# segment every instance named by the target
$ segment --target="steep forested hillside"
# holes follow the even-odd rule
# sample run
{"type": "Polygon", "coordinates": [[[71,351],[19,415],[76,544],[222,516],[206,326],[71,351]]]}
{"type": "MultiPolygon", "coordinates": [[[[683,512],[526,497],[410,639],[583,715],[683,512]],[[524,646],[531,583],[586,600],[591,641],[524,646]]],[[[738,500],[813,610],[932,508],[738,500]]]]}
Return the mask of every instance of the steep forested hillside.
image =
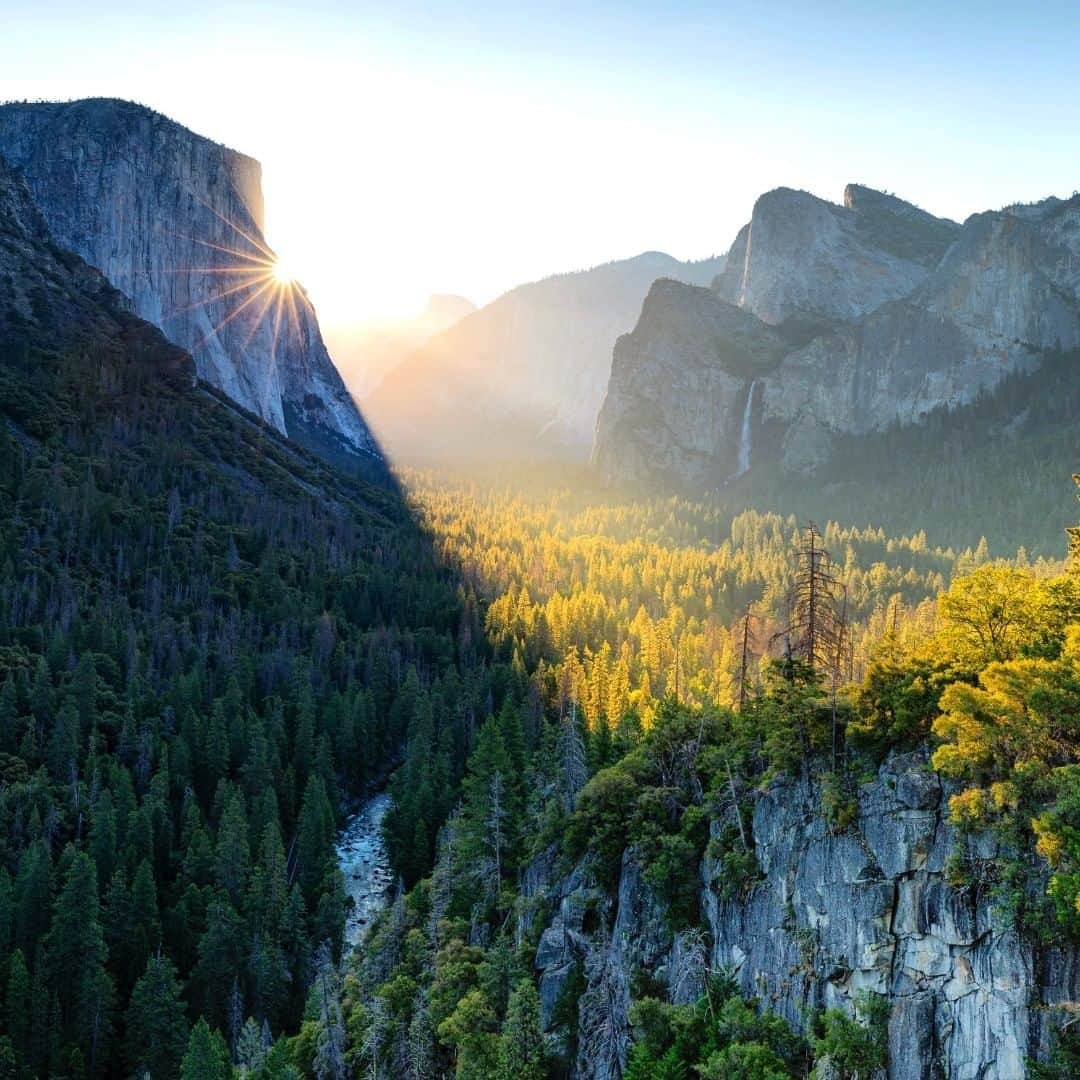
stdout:
{"type": "MultiPolygon", "coordinates": [[[[212,1078],[243,1053],[264,1059],[277,1037],[299,1027],[313,980],[339,957],[344,896],[333,852],[337,821],[349,799],[380,783],[400,758],[414,715],[438,697],[445,766],[438,797],[453,801],[472,716],[500,704],[476,615],[396,495],[346,479],[194,380],[192,360],[126,311],[123,299],[79,259],[54,247],[21,186],[0,169],[0,855],[0,1073],[15,1076],[179,1075],[212,1078]]],[[[265,1075],[293,1075],[282,1051],[272,1051],[265,1075]]]]}

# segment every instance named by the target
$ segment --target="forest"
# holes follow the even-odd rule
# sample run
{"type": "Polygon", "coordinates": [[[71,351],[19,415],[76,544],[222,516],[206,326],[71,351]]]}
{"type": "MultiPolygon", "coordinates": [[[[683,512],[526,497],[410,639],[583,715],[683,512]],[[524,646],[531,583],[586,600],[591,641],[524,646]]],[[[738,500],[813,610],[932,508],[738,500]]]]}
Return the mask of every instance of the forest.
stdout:
{"type": "Polygon", "coordinates": [[[95,337],[59,352],[17,345],[5,351],[0,372],[0,723],[0,943],[4,975],[0,1073],[17,1076],[177,1075],[207,1077],[246,1047],[268,1048],[281,1033],[299,1029],[316,973],[339,961],[344,895],[333,852],[337,825],[350,800],[379,784],[402,755],[409,722],[407,689],[420,677],[455,703],[445,731],[449,793],[463,770],[469,718],[503,699],[484,651],[480,622],[395,494],[346,479],[208,392],[168,373],[164,341],[122,346],[95,337]]]}
{"type": "MultiPolygon", "coordinates": [[[[538,998],[531,968],[541,924],[529,882],[547,858],[569,873],[584,860],[599,883],[615,889],[626,851],[636,851],[675,928],[700,926],[700,883],[692,869],[706,856],[717,862],[732,896],[752,887],[758,873],[750,827],[752,802],[780,775],[812,774],[821,783],[823,814],[837,834],[851,827],[859,812],[858,788],[889,755],[931,747],[933,767],[953,785],[947,814],[963,836],[990,829],[1014,855],[991,860],[966,847],[955,850],[948,872],[953,887],[986,889],[1028,931],[1047,943],[1074,942],[1080,929],[1080,850],[1076,838],[1080,766],[1080,533],[1073,533],[1073,561],[991,560],[984,543],[959,553],[929,546],[925,535],[889,540],[879,531],[810,526],[753,511],[725,521],[706,506],[669,500],[633,505],[584,505],[565,489],[534,498],[464,482],[413,476],[411,490],[440,553],[487,603],[485,625],[496,659],[510,665],[518,691],[480,727],[468,761],[460,803],[440,831],[433,870],[398,900],[344,982],[341,1039],[345,1060],[373,1075],[561,1076],[581,1054],[594,1060],[612,1049],[605,971],[579,971],[548,1010],[538,998]]],[[[632,991],[633,1045],[625,1049],[626,1077],[798,1077],[828,1063],[827,1075],[869,1078],[885,1064],[885,999],[867,997],[856,1020],[835,1009],[813,1017],[802,1035],[743,998],[698,955],[698,1001],[679,1005],[642,970],[632,991]]],[[[407,885],[416,879],[408,839],[419,808],[411,793],[428,789],[430,753],[420,752],[396,775],[388,838],[407,885]]],[[[1073,1076],[1080,1046],[1067,1035],[1048,1063],[1031,1063],[1031,1076],[1073,1076]]],[[[428,747],[439,737],[426,718],[421,728],[428,747]]]]}
{"type": "MultiPolygon", "coordinates": [[[[605,1021],[604,972],[576,970],[555,1001],[542,1004],[532,970],[544,899],[526,888],[538,858],[568,870],[585,859],[600,886],[612,884],[626,849],[640,851],[674,928],[699,923],[695,867],[708,852],[737,892],[756,880],[751,804],[780,775],[810,772],[823,779],[829,822],[842,831],[857,811],[857,785],[890,753],[930,744],[935,768],[956,782],[949,815],[966,830],[992,829],[1011,840],[1015,861],[988,865],[958,851],[954,879],[988,881],[1033,933],[1070,940],[1080,932],[1080,578],[1066,559],[992,558],[985,541],[959,551],[908,536],[670,498],[628,503],[545,482],[518,489],[461,477],[409,474],[404,498],[337,473],[206,390],[175,377],[146,344],[120,350],[95,341],[64,351],[16,348],[3,355],[0,443],[0,1076],[552,1077],[614,1035],[605,1021]],[[388,784],[394,800],[384,830],[400,888],[363,948],[342,954],[345,895],[333,851],[338,825],[359,798],[388,784]]],[[[869,1077],[883,1061],[881,1001],[866,1000],[859,1019],[826,1009],[798,1033],[706,965],[703,944],[686,960],[697,997],[675,1005],[647,971],[636,974],[626,1077],[802,1077],[824,1059],[843,1076],[869,1077]]],[[[1077,1048],[1066,1039],[1042,1076],[1067,1076],[1077,1048]]]]}

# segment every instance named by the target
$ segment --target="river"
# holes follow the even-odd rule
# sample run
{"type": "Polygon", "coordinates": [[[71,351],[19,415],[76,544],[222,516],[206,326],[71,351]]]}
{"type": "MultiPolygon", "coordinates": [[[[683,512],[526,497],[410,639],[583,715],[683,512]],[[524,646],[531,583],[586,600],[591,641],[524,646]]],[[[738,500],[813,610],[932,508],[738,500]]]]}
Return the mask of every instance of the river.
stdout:
{"type": "Polygon", "coordinates": [[[346,894],[352,899],[354,905],[346,922],[345,937],[347,947],[352,948],[361,940],[374,919],[388,905],[393,881],[393,876],[381,829],[384,817],[391,804],[390,794],[383,792],[366,801],[359,810],[347,819],[337,842],[337,856],[344,878],[346,894]]]}

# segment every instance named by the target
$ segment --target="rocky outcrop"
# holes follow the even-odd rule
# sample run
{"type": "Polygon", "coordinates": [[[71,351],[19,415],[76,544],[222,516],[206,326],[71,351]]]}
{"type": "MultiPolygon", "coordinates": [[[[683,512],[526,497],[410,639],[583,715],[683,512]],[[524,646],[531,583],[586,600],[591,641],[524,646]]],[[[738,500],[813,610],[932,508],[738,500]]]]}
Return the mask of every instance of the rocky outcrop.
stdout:
{"type": "Polygon", "coordinates": [[[754,397],[755,381],[775,368],[790,347],[782,335],[751,314],[718,298],[712,291],[662,279],[651,288],[635,330],[615,343],[611,387],[598,417],[594,463],[606,473],[627,480],[703,484],[716,477],[720,463],[730,463],[729,474],[737,471],[744,416],[756,425],[755,408],[760,412],[760,392],[754,397]],[[708,362],[688,364],[687,356],[708,357],[708,362]]]}
{"type": "Polygon", "coordinates": [[[837,435],[859,435],[918,422],[933,410],[968,405],[1010,375],[1035,370],[1045,350],[1080,346],[1080,197],[972,216],[962,227],[932,216],[894,197],[852,184],[841,207],[785,188],[762,197],[732,248],[726,270],[713,287],[718,297],[774,325],[788,346],[769,371],[755,376],[739,369],[722,343],[683,328],[680,321],[693,302],[673,289],[665,298],[670,311],[648,317],[668,328],[661,338],[636,331],[620,343],[594,445],[594,460],[611,482],[651,481],[702,488],[720,486],[738,473],[743,415],[736,405],[749,399],[751,383],[758,378],[760,402],[749,413],[753,463],[778,457],[786,472],[810,472],[828,460],[837,435]],[[725,391],[704,407],[693,397],[703,386],[722,385],[725,391]]]}
{"type": "Polygon", "coordinates": [[[199,376],[278,429],[330,455],[368,463],[379,461],[378,450],[325,349],[313,311],[300,286],[278,284],[271,273],[273,256],[263,239],[260,167],[256,161],[198,136],[153,111],[127,102],[100,99],[61,104],[11,104],[0,107],[0,152],[24,177],[56,241],[99,269],[129,299],[136,314],[161,328],[169,339],[193,355],[199,376]]]}
{"type": "MultiPolygon", "coordinates": [[[[645,881],[633,851],[625,852],[619,886],[610,894],[596,886],[584,862],[552,890],[554,910],[535,953],[546,1027],[551,1025],[553,1003],[573,964],[582,963],[591,990],[606,989],[608,1026],[628,1032],[631,989],[645,972],[676,1001],[694,1000],[702,968],[691,956],[702,934],[709,945],[711,967],[729,970],[745,993],[801,1030],[814,1010],[834,1007],[853,1013],[857,996],[867,991],[889,998],[889,1080],[1017,1080],[1026,1074],[1026,1060],[1047,1051],[1051,1032],[1080,993],[1080,968],[1075,953],[1040,947],[1018,930],[987,889],[949,885],[945,862],[961,840],[947,822],[946,791],[921,754],[896,756],[858,790],[858,821],[845,831],[833,833],[823,815],[821,786],[805,779],[779,780],[757,798],[752,828],[760,876],[737,890],[721,879],[720,866],[707,856],[702,865],[701,926],[674,934],[667,928],[664,902],[645,881]]],[[[601,1054],[589,1040],[588,996],[582,1000],[576,1077],[607,1078],[617,1074],[612,1056],[621,1041],[608,1039],[601,1054]]],[[[973,856],[992,861],[1000,854],[989,836],[967,842],[973,856]]]]}
{"type": "Polygon", "coordinates": [[[495,455],[518,460],[557,456],[584,460],[589,454],[598,411],[607,389],[616,339],[634,326],[649,288],[658,278],[671,277],[695,284],[707,284],[723,265],[722,259],[684,264],[662,253],[651,252],[576,273],[558,275],[513,289],[432,339],[392,370],[363,402],[365,410],[389,451],[417,459],[484,461],[495,455]]]}
{"type": "MultiPolygon", "coordinates": [[[[834,836],[821,813],[821,789],[805,780],[779,783],[759,799],[754,816],[755,847],[762,880],[736,901],[722,901],[715,890],[718,868],[705,862],[705,911],[713,943],[713,963],[734,971],[741,986],[798,1027],[809,1009],[840,1007],[853,1012],[855,995],[865,991],[888,995],[891,1006],[889,1026],[890,1080],[920,1080],[939,1075],[955,1080],[1010,1080],[1023,1076],[1031,1045],[1033,1008],[1045,995],[1038,981],[1034,952],[983,890],[950,888],[945,879],[946,860],[959,839],[945,821],[940,780],[917,759],[899,758],[883,768],[877,780],[860,788],[858,825],[834,836]]],[[[992,859],[995,853],[989,845],[979,854],[992,859]]]]}
{"type": "Polygon", "coordinates": [[[759,197],[750,222],[739,234],[729,256],[727,267],[717,284],[718,295],[776,325],[788,319],[851,320],[861,317],[888,301],[908,295],[928,274],[924,251],[914,241],[909,245],[894,239],[922,232],[931,221],[948,235],[956,228],[895,199],[853,185],[846,190],[844,206],[833,204],[802,191],[780,188],[759,197]]]}

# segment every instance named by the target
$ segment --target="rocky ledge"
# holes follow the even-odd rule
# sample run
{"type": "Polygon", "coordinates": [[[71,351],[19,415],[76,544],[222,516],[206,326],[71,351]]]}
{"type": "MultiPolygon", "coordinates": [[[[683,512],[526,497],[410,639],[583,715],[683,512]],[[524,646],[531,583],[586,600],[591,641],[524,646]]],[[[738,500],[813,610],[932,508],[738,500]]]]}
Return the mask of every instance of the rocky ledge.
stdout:
{"type": "MultiPolygon", "coordinates": [[[[581,1003],[577,1077],[605,1080],[619,1076],[630,1042],[631,989],[641,971],[666,986],[669,1000],[685,1003],[700,994],[705,964],[695,954],[704,945],[710,966],[731,972],[745,992],[801,1030],[813,1010],[836,1007],[854,1013],[856,998],[865,991],[888,996],[889,1080],[1016,1080],[1026,1074],[1025,1060],[1045,1051],[1065,1006],[1080,997],[1080,972],[1075,951],[1043,947],[1017,929],[986,888],[950,886],[946,862],[961,840],[946,819],[946,790],[921,754],[892,757],[858,793],[859,818],[846,830],[834,833],[823,815],[821,785],[806,779],[782,779],[758,796],[752,821],[759,876],[732,899],[721,887],[719,866],[708,856],[702,862],[701,924],[674,934],[667,926],[665,901],[646,883],[634,851],[625,852],[617,890],[599,888],[585,860],[562,880],[552,880],[552,853],[535,862],[526,876],[525,892],[549,911],[536,954],[544,1023],[550,1027],[559,993],[579,963],[589,984],[581,1003]],[[607,1028],[603,1041],[592,1036],[600,1013],[607,1028]]],[[[999,854],[990,836],[967,841],[971,856],[991,861],[999,854]]]]}

